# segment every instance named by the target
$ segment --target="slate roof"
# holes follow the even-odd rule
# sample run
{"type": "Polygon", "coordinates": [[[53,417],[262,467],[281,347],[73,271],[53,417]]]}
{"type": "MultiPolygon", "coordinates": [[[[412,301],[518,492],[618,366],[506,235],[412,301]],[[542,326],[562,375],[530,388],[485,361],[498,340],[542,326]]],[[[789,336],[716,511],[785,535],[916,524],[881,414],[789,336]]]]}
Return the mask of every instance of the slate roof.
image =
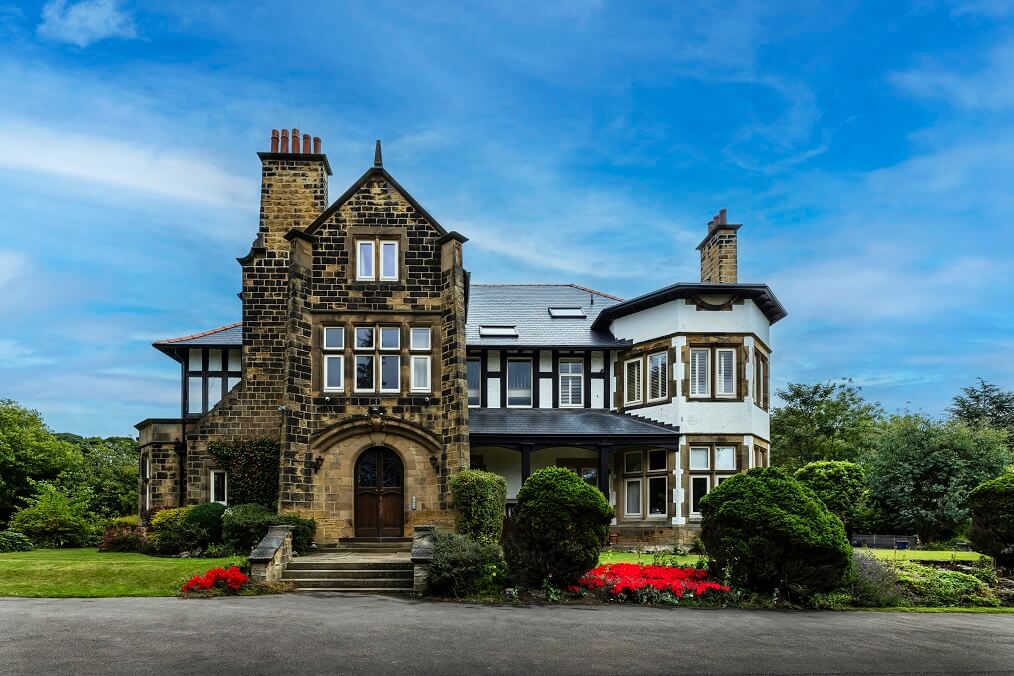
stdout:
{"type": "Polygon", "coordinates": [[[466,345],[489,347],[535,347],[544,346],[567,347],[622,347],[630,343],[616,340],[607,329],[593,330],[591,326],[601,311],[620,302],[620,298],[573,284],[471,284],[469,292],[466,332],[466,345]],[[517,328],[518,337],[480,336],[480,326],[513,326],[517,328]],[[586,316],[582,318],[550,316],[549,307],[580,307],[586,316]]]}
{"type": "Polygon", "coordinates": [[[231,347],[240,347],[242,343],[242,322],[238,322],[183,337],[163,339],[153,343],[154,347],[168,354],[176,347],[216,346],[231,347]]]}
{"type": "Polygon", "coordinates": [[[506,436],[561,436],[572,437],[653,436],[671,439],[679,435],[678,428],[669,426],[628,415],[601,409],[537,409],[500,408],[496,409],[469,409],[469,425],[470,435],[506,436]]]}

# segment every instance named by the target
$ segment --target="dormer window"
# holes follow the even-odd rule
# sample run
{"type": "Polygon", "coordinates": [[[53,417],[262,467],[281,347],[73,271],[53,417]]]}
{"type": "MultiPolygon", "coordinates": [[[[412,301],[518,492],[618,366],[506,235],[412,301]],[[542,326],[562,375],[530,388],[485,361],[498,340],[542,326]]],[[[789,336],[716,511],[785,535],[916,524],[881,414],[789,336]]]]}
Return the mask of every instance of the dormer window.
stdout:
{"type": "Polygon", "coordinates": [[[399,246],[397,241],[375,239],[377,240],[356,240],[356,280],[361,281],[398,281],[399,255],[399,246]]]}

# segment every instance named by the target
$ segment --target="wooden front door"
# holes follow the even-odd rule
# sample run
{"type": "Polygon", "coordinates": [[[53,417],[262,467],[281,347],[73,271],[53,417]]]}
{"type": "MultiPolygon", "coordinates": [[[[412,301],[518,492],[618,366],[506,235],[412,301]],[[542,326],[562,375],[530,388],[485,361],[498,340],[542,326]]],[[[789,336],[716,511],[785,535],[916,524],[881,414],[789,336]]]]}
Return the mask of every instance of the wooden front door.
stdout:
{"type": "Polygon", "coordinates": [[[369,449],[360,456],[355,466],[355,537],[402,537],[404,520],[404,469],[400,457],[392,450],[378,447],[369,449]]]}

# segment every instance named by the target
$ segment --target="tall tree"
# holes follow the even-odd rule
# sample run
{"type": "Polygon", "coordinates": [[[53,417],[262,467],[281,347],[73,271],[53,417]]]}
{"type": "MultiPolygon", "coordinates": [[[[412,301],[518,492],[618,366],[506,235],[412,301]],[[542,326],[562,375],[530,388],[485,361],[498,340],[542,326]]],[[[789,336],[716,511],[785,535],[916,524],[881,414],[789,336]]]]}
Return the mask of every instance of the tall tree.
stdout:
{"type": "Polygon", "coordinates": [[[136,513],[138,506],[138,443],[130,437],[84,437],[68,433],[57,433],[57,437],[76,446],[81,452],[81,462],[77,465],[67,467],[59,479],[60,486],[71,493],[90,493],[87,503],[89,511],[104,516],[118,516],[136,513]]]}
{"type": "Polygon", "coordinates": [[[953,402],[948,411],[953,419],[971,426],[984,426],[1004,431],[1008,437],[1008,443],[1014,447],[1014,391],[1006,391],[979,378],[977,385],[962,388],[962,393],[953,398],[953,402]]]}
{"type": "Polygon", "coordinates": [[[937,541],[954,535],[969,519],[968,493],[978,485],[1001,474],[1012,456],[1002,432],[986,427],[975,428],[955,421],[938,422],[919,415],[893,416],[877,435],[875,445],[863,460],[870,486],[871,496],[891,517],[891,521],[899,527],[917,533],[923,542],[937,541]]]}
{"type": "Polygon", "coordinates": [[[859,388],[849,379],[825,383],[811,384],[792,383],[777,393],[783,404],[772,411],[771,419],[772,463],[794,470],[814,461],[825,460],[855,461],[869,448],[877,425],[882,419],[883,413],[879,404],[866,401],[859,388]]]}

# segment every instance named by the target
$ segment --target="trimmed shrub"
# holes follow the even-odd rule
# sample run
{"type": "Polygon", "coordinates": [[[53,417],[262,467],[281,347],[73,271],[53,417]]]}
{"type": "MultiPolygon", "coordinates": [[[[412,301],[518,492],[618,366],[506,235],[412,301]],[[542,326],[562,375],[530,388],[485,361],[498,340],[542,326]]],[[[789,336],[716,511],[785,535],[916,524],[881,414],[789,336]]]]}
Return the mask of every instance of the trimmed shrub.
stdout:
{"type": "Polygon", "coordinates": [[[1006,567],[1014,567],[1014,472],[1008,472],[1000,477],[984,482],[970,492],[968,500],[972,515],[972,524],[968,536],[975,549],[993,557],[999,565],[1006,567]]]}
{"type": "Polygon", "coordinates": [[[851,564],[851,551],[841,520],[829,511],[814,493],[779,468],[754,468],[725,480],[701,500],[702,540],[714,568],[727,576],[728,583],[759,592],[797,593],[803,596],[836,590],[840,585],[851,564]]]}
{"type": "Polygon", "coordinates": [[[305,518],[293,513],[279,515],[257,504],[246,504],[227,508],[222,517],[223,543],[240,554],[247,554],[264,538],[270,526],[284,524],[293,526],[293,550],[301,554],[311,550],[315,525],[315,520],[305,518]]]}
{"type": "Polygon", "coordinates": [[[504,477],[494,473],[477,470],[464,470],[450,479],[450,488],[457,511],[456,529],[458,533],[491,543],[499,543],[502,535],[506,504],[506,481],[504,477]]]}
{"type": "Polygon", "coordinates": [[[29,499],[29,505],[16,513],[9,523],[9,529],[25,534],[37,547],[78,547],[96,544],[97,529],[85,512],[83,506],[74,502],[65,494],[50,484],[39,484],[39,493],[34,497],[29,499]]]}
{"type": "Polygon", "coordinates": [[[807,464],[796,471],[794,477],[804,485],[811,489],[832,513],[838,516],[842,521],[848,535],[855,532],[855,525],[861,509],[867,489],[865,473],[860,465],[845,461],[816,461],[807,464]]]}
{"type": "Polygon", "coordinates": [[[162,509],[152,518],[147,531],[149,540],[154,550],[161,554],[176,554],[195,547],[196,536],[192,528],[189,528],[186,522],[187,516],[193,507],[186,506],[177,508],[162,509]]]}
{"type": "Polygon", "coordinates": [[[196,545],[204,548],[212,544],[222,544],[222,516],[226,509],[225,505],[213,502],[193,506],[187,514],[185,520],[185,526],[190,530],[196,545]]]}
{"type": "Polygon", "coordinates": [[[208,453],[220,466],[228,472],[229,499],[239,505],[248,504],[258,504],[270,510],[276,510],[278,495],[280,456],[280,447],[278,439],[245,439],[247,440],[215,441],[208,444],[208,453]]]}
{"type": "Polygon", "coordinates": [[[25,535],[19,532],[12,530],[0,531],[0,553],[27,551],[32,550],[33,546],[31,540],[25,535]]]}
{"type": "Polygon", "coordinates": [[[519,490],[512,531],[504,549],[510,574],[523,584],[537,587],[547,581],[558,588],[576,584],[583,574],[597,565],[602,545],[606,540],[613,511],[602,493],[575,473],[563,467],[549,467],[534,472],[519,490]]]}
{"type": "Polygon", "coordinates": [[[120,523],[113,523],[105,528],[103,535],[98,547],[99,552],[142,552],[148,549],[148,543],[144,535],[144,531],[138,527],[120,523]]]}
{"type": "Polygon", "coordinates": [[[458,597],[495,594],[501,588],[505,569],[502,553],[498,545],[461,534],[436,531],[434,535],[433,556],[428,573],[427,587],[430,594],[458,597]]]}

